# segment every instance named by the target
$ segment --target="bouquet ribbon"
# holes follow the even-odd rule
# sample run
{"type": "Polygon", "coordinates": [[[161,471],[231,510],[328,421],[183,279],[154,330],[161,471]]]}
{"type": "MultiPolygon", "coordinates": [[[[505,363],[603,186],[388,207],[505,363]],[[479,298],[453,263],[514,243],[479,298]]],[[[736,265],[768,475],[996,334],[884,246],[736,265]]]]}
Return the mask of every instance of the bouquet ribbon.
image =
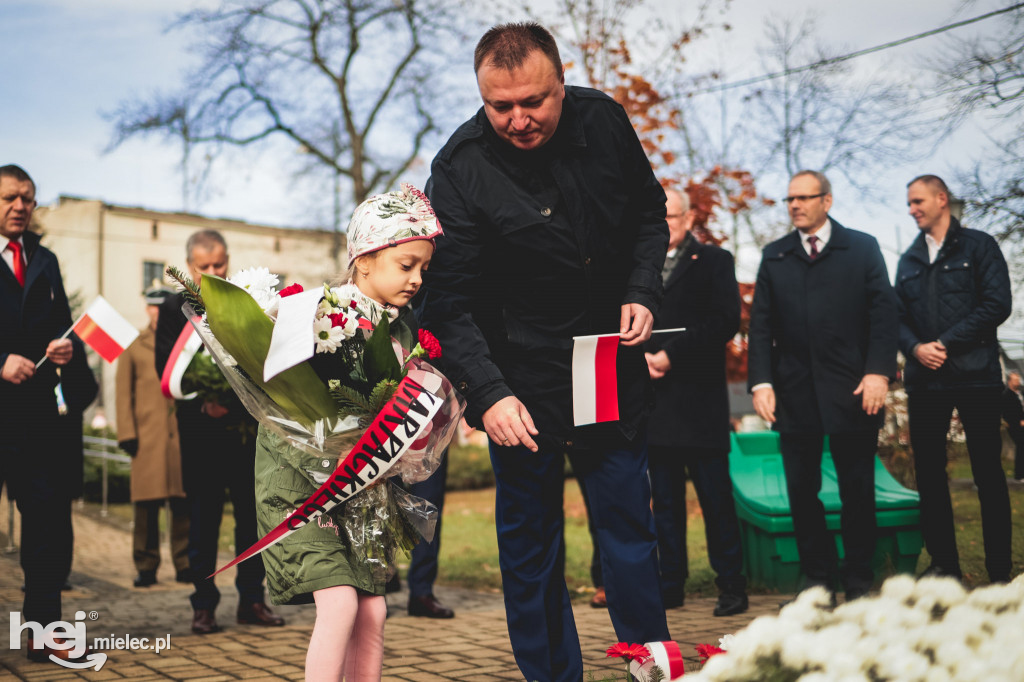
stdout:
{"type": "Polygon", "coordinates": [[[186,324],[176,340],[166,364],[161,379],[161,389],[164,397],[182,400],[190,400],[196,397],[197,393],[183,394],[181,388],[181,381],[188,366],[195,354],[202,346],[202,339],[192,324],[186,324]]]}
{"type": "Polygon", "coordinates": [[[682,679],[685,671],[683,658],[678,645],[675,641],[666,641],[662,642],[648,642],[644,645],[652,655],[642,662],[633,660],[630,664],[630,673],[641,682],[648,682],[652,668],[656,666],[660,668],[666,682],[682,679]]]}
{"type": "Polygon", "coordinates": [[[435,415],[442,406],[443,401],[411,377],[406,375],[399,384],[393,396],[375,418],[360,439],[344,459],[340,459],[337,468],[324,484],[305,502],[287,516],[285,520],[256,543],[209,577],[211,578],[237,564],[258,554],[379,480],[383,480],[383,474],[395,464],[412,443],[423,436],[435,415]]]}

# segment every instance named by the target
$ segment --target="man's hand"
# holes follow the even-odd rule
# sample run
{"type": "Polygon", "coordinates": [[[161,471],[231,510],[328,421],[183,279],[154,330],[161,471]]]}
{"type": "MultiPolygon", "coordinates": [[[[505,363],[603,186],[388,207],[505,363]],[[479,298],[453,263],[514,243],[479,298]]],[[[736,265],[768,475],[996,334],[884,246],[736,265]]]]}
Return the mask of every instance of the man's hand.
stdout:
{"type": "Polygon", "coordinates": [[[924,343],[919,344],[914,350],[914,354],[918,361],[927,368],[933,370],[937,370],[943,365],[947,358],[947,353],[945,348],[939,341],[924,343]]]}
{"type": "Polygon", "coordinates": [[[27,358],[13,353],[8,356],[2,368],[0,368],[0,378],[14,384],[20,384],[29,379],[34,375],[35,369],[35,364],[27,358]]]}
{"type": "Polygon", "coordinates": [[[621,305],[620,338],[623,346],[634,346],[646,342],[650,337],[653,326],[653,314],[643,305],[635,303],[621,305]]]}
{"type": "Polygon", "coordinates": [[[753,394],[753,406],[758,415],[767,423],[772,423],[776,422],[775,415],[776,401],[773,387],[767,386],[757,389],[753,394]]]}
{"type": "Polygon", "coordinates": [[[229,413],[228,408],[222,406],[218,403],[214,401],[207,401],[202,404],[201,411],[202,413],[212,418],[220,418],[229,413]]]}
{"type": "Polygon", "coordinates": [[[482,419],[484,428],[492,441],[499,445],[508,447],[522,444],[533,452],[538,452],[538,447],[531,437],[539,434],[529,413],[523,404],[515,396],[509,396],[498,401],[485,412],[482,419]]]}
{"type": "Polygon", "coordinates": [[[858,385],[853,394],[856,395],[862,395],[862,407],[868,415],[875,415],[884,407],[886,395],[888,391],[889,382],[887,377],[877,374],[866,374],[858,385]]]}
{"type": "Polygon", "coordinates": [[[663,349],[655,353],[645,353],[645,355],[651,379],[654,380],[662,378],[671,368],[671,363],[667,354],[663,349]]]}
{"type": "Polygon", "coordinates": [[[63,339],[55,339],[50,342],[46,350],[46,357],[56,365],[61,366],[66,365],[71,359],[73,351],[73,346],[70,339],[65,338],[63,339]]]}

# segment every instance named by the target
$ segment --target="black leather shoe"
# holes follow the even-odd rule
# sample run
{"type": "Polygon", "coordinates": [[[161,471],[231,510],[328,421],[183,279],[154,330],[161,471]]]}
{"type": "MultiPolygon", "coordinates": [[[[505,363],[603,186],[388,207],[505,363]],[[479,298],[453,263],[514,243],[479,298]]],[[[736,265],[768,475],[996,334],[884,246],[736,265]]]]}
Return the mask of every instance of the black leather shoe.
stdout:
{"type": "MultiPolygon", "coordinates": [[[[72,662],[84,662],[92,650],[89,646],[85,650],[80,656],[71,656],[71,649],[57,649],[44,645],[41,649],[36,649],[33,644],[33,640],[30,636],[28,640],[27,655],[28,660],[35,662],[53,662],[48,658],[52,655],[61,660],[72,662]]],[[[62,644],[67,641],[63,638],[54,638],[54,643],[58,643],[62,644]]]]}
{"type": "Polygon", "coordinates": [[[155,569],[152,571],[140,571],[134,580],[133,585],[138,588],[151,586],[157,582],[155,569]]]}
{"type": "Polygon", "coordinates": [[[738,593],[724,592],[720,594],[712,614],[717,617],[735,615],[747,611],[749,605],[746,593],[738,593]]]}
{"type": "Polygon", "coordinates": [[[203,635],[218,632],[222,629],[216,623],[213,611],[208,609],[195,609],[191,629],[193,633],[203,635]]]}
{"type": "Polygon", "coordinates": [[[237,613],[237,622],[240,624],[246,624],[275,627],[286,625],[283,618],[274,614],[262,601],[245,606],[239,606],[237,613]]]}
{"type": "Polygon", "coordinates": [[[411,597],[408,604],[408,614],[411,616],[424,617],[438,619],[449,619],[454,617],[455,615],[453,610],[443,606],[432,594],[419,597],[411,597]]]}

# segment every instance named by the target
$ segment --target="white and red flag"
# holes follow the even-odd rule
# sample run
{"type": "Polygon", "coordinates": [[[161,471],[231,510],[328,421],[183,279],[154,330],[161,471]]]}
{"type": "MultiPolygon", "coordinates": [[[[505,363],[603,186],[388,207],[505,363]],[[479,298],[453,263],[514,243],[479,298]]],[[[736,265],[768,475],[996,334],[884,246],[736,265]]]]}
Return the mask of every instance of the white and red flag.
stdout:
{"type": "Polygon", "coordinates": [[[87,344],[108,362],[113,362],[139,335],[138,330],[122,316],[101,296],[97,296],[71,329],[83,342],[87,344]]]}
{"type": "Polygon", "coordinates": [[[185,372],[192,359],[202,346],[202,340],[192,323],[186,323],[175,342],[167,361],[161,379],[161,390],[165,397],[180,400],[190,400],[196,397],[196,393],[183,394],[181,387],[181,382],[185,372]]]}
{"type": "Polygon", "coordinates": [[[611,334],[574,337],[572,364],[572,389],[574,426],[619,420],[616,363],[620,334],[611,334]]]}

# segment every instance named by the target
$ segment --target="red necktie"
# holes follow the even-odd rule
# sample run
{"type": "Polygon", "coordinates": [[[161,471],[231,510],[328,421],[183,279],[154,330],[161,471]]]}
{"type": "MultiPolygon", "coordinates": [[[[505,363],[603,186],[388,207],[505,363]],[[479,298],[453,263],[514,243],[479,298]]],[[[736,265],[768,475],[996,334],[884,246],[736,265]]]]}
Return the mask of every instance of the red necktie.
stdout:
{"type": "Polygon", "coordinates": [[[24,287],[25,281],[25,265],[22,256],[22,246],[18,241],[10,240],[7,247],[12,252],[13,258],[13,272],[20,285],[24,287]]]}
{"type": "Polygon", "coordinates": [[[809,255],[811,259],[816,259],[819,253],[817,246],[817,242],[820,239],[813,235],[807,237],[807,239],[810,246],[810,250],[809,255]]]}

